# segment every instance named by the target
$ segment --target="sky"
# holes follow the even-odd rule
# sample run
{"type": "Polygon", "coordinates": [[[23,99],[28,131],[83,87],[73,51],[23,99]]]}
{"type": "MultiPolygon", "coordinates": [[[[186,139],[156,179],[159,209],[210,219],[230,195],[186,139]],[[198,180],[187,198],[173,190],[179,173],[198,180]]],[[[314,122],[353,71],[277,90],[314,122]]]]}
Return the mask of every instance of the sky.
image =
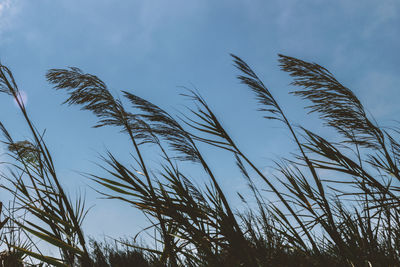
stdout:
{"type": "MultiPolygon", "coordinates": [[[[278,53],[317,63],[329,69],[339,81],[354,91],[368,110],[383,126],[392,125],[399,113],[400,55],[400,0],[340,0],[334,1],[312,0],[252,0],[189,1],[85,0],[78,1],[52,0],[0,0],[0,61],[12,70],[20,89],[25,92],[28,111],[39,130],[46,130],[45,140],[55,159],[57,170],[72,197],[80,192],[86,194],[88,206],[93,206],[84,224],[86,233],[97,238],[105,236],[118,237],[135,234],[145,223],[138,212],[119,202],[101,199],[91,187],[96,187],[91,181],[83,177],[78,172],[101,173],[96,163],[102,163],[98,156],[108,149],[128,161],[127,139],[115,129],[92,129],[96,120],[93,114],[60,104],[66,99],[65,93],[56,91],[47,83],[44,75],[50,68],[80,67],[83,71],[99,76],[117,95],[120,90],[127,90],[170,111],[182,110],[188,102],[180,96],[181,86],[196,87],[206,99],[239,145],[253,158],[266,173],[270,172],[271,160],[289,154],[292,148],[287,131],[280,124],[262,119],[250,90],[239,84],[235,77],[238,73],[232,64],[230,53],[240,56],[256,71],[280,103],[292,121],[325,132],[319,121],[308,119],[303,110],[306,103],[288,94],[292,89],[289,76],[279,70],[277,59],[278,53]]],[[[17,140],[30,138],[17,107],[7,95],[0,95],[0,119],[17,140]]],[[[217,161],[220,155],[212,150],[207,154],[226,192],[243,191],[246,183],[236,172],[231,172],[229,162],[217,161]]],[[[235,195],[231,193],[230,201],[237,203],[235,195]]]]}

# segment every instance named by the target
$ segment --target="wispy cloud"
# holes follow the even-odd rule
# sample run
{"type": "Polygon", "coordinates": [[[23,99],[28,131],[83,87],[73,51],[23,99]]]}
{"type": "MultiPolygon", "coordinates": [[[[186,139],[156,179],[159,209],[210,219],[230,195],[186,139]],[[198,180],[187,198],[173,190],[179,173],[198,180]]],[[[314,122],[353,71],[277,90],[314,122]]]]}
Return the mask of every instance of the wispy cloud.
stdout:
{"type": "Polygon", "coordinates": [[[370,21],[365,29],[364,28],[363,36],[367,38],[371,36],[384,27],[386,23],[389,23],[399,19],[400,7],[400,2],[396,0],[384,0],[379,2],[379,5],[375,8],[373,14],[372,12],[370,21]]]}
{"type": "Polygon", "coordinates": [[[191,1],[190,3],[177,0],[165,2],[144,1],[139,5],[138,20],[138,29],[139,27],[137,38],[141,43],[143,48],[151,49],[156,42],[154,41],[155,37],[165,25],[172,22],[176,22],[195,15],[199,15],[204,9],[205,5],[200,1],[191,1]]]}
{"type": "Polygon", "coordinates": [[[6,9],[9,8],[11,1],[12,0],[4,0],[0,2],[0,17],[2,17],[6,9]]]}
{"type": "Polygon", "coordinates": [[[18,14],[20,7],[20,1],[18,0],[0,0],[0,34],[1,36],[3,32],[12,28],[15,16],[18,14]]]}

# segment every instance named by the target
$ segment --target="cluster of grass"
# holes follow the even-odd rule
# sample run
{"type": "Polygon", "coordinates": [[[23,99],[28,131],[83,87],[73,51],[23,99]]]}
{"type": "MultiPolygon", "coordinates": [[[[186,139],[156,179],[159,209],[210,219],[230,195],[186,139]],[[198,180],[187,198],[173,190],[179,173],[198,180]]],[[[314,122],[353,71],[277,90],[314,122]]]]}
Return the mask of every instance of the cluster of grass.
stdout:
{"type": "Polygon", "coordinates": [[[83,198],[72,199],[67,197],[42,134],[36,129],[27,112],[12,74],[5,66],[0,65],[0,91],[14,98],[22,112],[31,135],[31,140],[15,141],[4,125],[0,124],[4,143],[9,147],[9,172],[3,174],[3,188],[13,195],[12,207],[3,212],[5,217],[0,224],[3,228],[1,241],[8,247],[0,256],[0,265],[7,266],[35,265],[39,260],[41,266],[302,266],[400,266],[400,211],[399,207],[400,155],[399,130],[382,128],[368,116],[363,106],[353,92],[344,86],[324,67],[287,56],[279,55],[280,68],[294,78],[292,84],[301,88],[293,94],[311,103],[307,108],[319,115],[326,125],[337,131],[342,140],[332,143],[311,130],[293,124],[270,91],[247,64],[237,56],[232,55],[234,63],[240,73],[238,79],[255,94],[262,116],[268,120],[276,120],[286,127],[296,147],[295,157],[274,163],[279,175],[267,176],[231,137],[205,100],[196,90],[187,90],[183,96],[193,100],[193,107],[179,117],[173,116],[158,106],[126,91],[122,91],[124,102],[113,96],[104,82],[94,75],[86,74],[77,68],[50,70],[46,76],[55,89],[65,91],[68,95],[65,103],[78,106],[93,113],[98,119],[97,127],[117,127],[128,136],[134,159],[130,166],[123,163],[111,152],[103,156],[107,176],[90,175],[99,193],[110,199],[124,202],[142,211],[149,221],[148,232],[153,233],[154,246],[140,246],[135,243],[119,240],[116,245],[87,240],[81,227],[87,212],[83,198]],[[207,153],[200,150],[200,143],[230,152],[236,163],[231,167],[240,170],[253,195],[238,194],[243,203],[256,202],[244,210],[233,210],[219,182],[224,177],[217,177],[207,161],[207,153]],[[181,164],[186,161],[199,165],[209,180],[203,187],[195,186],[193,176],[182,171],[181,164]],[[145,156],[142,150],[151,145],[162,155],[162,163],[156,169],[145,156]],[[44,241],[59,249],[59,257],[44,255],[36,245],[37,240],[44,241]],[[272,196],[279,201],[275,202],[267,200],[272,196]]]}

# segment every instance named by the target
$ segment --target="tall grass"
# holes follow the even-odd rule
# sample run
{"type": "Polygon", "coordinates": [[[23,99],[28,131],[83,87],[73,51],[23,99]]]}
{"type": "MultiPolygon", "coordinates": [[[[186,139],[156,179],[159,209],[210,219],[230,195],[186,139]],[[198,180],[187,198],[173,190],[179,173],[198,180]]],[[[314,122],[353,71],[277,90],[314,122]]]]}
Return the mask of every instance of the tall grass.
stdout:
{"type": "Polygon", "coordinates": [[[59,248],[61,255],[60,259],[43,255],[36,247],[17,246],[13,243],[7,242],[12,248],[26,255],[48,263],[54,266],[70,266],[78,262],[90,262],[84,235],[81,229],[81,225],[86,213],[83,199],[77,199],[74,204],[68,197],[63,188],[59,179],[50,153],[41,133],[36,129],[28,114],[17,85],[10,70],[6,66],[0,65],[0,91],[12,97],[18,105],[33,140],[15,141],[4,125],[0,122],[0,128],[4,137],[3,143],[8,145],[10,161],[10,171],[7,176],[3,174],[3,178],[9,182],[1,187],[13,195],[14,207],[13,211],[18,213],[22,211],[23,217],[16,215],[8,217],[26,234],[28,239],[35,237],[59,248]]]}
{"type": "Polygon", "coordinates": [[[194,103],[181,117],[173,116],[158,106],[130,92],[122,91],[123,101],[113,96],[104,82],[94,75],[87,74],[77,68],[50,70],[46,76],[55,89],[67,92],[66,104],[79,106],[97,116],[98,122],[94,127],[117,127],[129,137],[130,149],[134,159],[132,165],[125,165],[115,154],[108,152],[103,158],[107,175],[90,175],[99,192],[107,198],[125,202],[142,211],[149,220],[148,233],[151,228],[156,246],[151,247],[120,240],[116,247],[92,241],[89,249],[81,227],[86,212],[83,199],[77,199],[75,203],[67,197],[58,177],[49,151],[41,135],[33,125],[18,95],[18,89],[10,71],[2,65],[1,90],[16,99],[30,129],[33,141],[14,142],[6,128],[2,126],[10,152],[15,161],[13,175],[8,177],[10,184],[6,189],[13,193],[19,206],[30,215],[20,219],[11,218],[28,236],[36,236],[60,249],[60,258],[51,258],[34,250],[13,245],[15,249],[49,264],[61,266],[325,266],[400,266],[399,189],[400,172],[398,168],[400,152],[397,128],[386,129],[370,118],[359,100],[352,91],[344,86],[323,66],[279,54],[280,69],[292,75],[293,85],[301,88],[291,93],[311,103],[306,107],[312,112],[317,113],[326,126],[334,129],[342,139],[338,142],[331,142],[311,130],[293,123],[270,91],[247,63],[233,54],[233,61],[239,72],[238,80],[254,93],[262,116],[267,120],[277,120],[286,127],[297,149],[293,158],[274,162],[279,175],[268,176],[261,169],[230,135],[212,109],[198,91],[187,89],[183,95],[194,103]],[[245,210],[233,209],[220,184],[222,177],[218,177],[209,163],[203,144],[230,152],[236,164],[232,166],[241,172],[252,193],[251,197],[237,192],[243,203],[256,202],[245,210]],[[182,171],[182,162],[190,162],[200,166],[209,180],[204,186],[194,186],[195,176],[182,171]],[[161,166],[154,166],[143,152],[150,144],[162,154],[161,166]],[[30,221],[31,216],[41,220],[40,225],[30,221]],[[271,195],[280,201],[276,202],[267,201],[271,195]]]}

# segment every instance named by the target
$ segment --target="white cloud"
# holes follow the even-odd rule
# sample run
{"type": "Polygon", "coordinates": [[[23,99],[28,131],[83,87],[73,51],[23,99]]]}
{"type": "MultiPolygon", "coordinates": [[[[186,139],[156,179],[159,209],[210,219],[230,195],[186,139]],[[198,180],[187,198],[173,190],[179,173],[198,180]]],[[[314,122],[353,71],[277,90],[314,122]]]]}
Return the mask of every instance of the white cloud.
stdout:
{"type": "Polygon", "coordinates": [[[3,16],[4,13],[7,8],[9,8],[11,1],[12,0],[4,0],[0,2],[0,17],[3,16]]]}
{"type": "Polygon", "coordinates": [[[0,35],[5,31],[11,29],[13,25],[14,19],[18,12],[20,8],[20,1],[18,0],[0,0],[0,35]]]}
{"type": "Polygon", "coordinates": [[[11,6],[11,0],[0,0],[0,17],[1,21],[6,17],[9,10],[11,6]]]}

